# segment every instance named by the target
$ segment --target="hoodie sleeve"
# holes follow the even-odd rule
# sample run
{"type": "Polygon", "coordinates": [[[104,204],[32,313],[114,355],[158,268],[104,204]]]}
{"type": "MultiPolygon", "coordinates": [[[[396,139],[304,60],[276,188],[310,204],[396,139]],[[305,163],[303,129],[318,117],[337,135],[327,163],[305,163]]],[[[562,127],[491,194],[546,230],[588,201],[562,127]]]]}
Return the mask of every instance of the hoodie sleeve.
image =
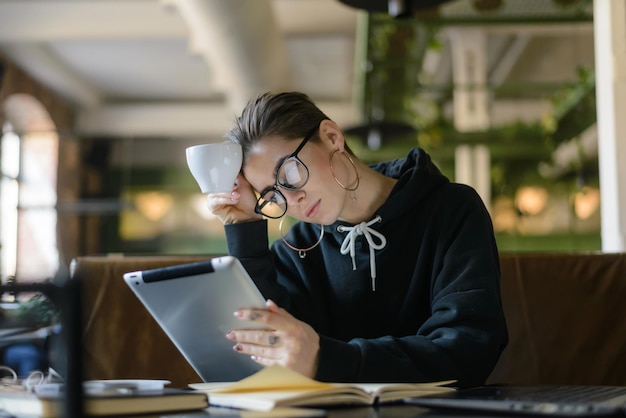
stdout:
{"type": "MultiPolygon", "coordinates": [[[[270,250],[268,239],[268,225],[266,220],[225,225],[228,253],[238,258],[265,298],[270,299],[299,319],[315,327],[322,317],[327,317],[320,313],[316,302],[325,297],[313,280],[306,282],[301,279],[306,276],[305,270],[311,271],[324,265],[310,254],[306,260],[295,261],[296,253],[289,249],[282,251],[281,255],[276,256],[276,250],[270,250]]],[[[306,240],[313,239],[306,235],[300,239],[306,240]]]]}
{"type": "Polygon", "coordinates": [[[288,310],[291,304],[289,295],[283,287],[276,284],[276,270],[273,265],[273,256],[269,249],[268,240],[268,228],[266,219],[252,222],[237,223],[225,225],[228,253],[239,259],[244,267],[266,299],[271,299],[280,306],[288,310]]]}

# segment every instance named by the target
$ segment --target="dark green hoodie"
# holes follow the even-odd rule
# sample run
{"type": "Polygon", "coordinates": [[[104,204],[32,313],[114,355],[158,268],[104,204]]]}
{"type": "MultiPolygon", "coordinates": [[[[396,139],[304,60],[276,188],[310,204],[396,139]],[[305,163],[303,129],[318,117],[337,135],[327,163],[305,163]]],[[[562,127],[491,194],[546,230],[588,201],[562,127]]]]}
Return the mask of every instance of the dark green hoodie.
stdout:
{"type": "MultiPolygon", "coordinates": [[[[321,335],[317,379],[340,382],[415,382],[457,379],[460,386],[483,385],[507,342],[506,326],[501,306],[499,284],[499,260],[490,217],[481,199],[471,187],[450,182],[443,176],[423,150],[415,148],[404,158],[371,166],[376,170],[399,180],[385,203],[378,209],[371,222],[364,223],[356,228],[370,233],[365,235],[354,232],[354,259],[350,253],[349,238],[344,245],[344,254],[340,251],[352,225],[339,221],[326,227],[322,242],[302,258],[279,239],[268,249],[266,221],[226,225],[229,253],[240,259],[264,295],[312,326],[321,335]]],[[[297,222],[285,237],[295,247],[306,248],[317,242],[320,232],[320,225],[297,222]]]]}

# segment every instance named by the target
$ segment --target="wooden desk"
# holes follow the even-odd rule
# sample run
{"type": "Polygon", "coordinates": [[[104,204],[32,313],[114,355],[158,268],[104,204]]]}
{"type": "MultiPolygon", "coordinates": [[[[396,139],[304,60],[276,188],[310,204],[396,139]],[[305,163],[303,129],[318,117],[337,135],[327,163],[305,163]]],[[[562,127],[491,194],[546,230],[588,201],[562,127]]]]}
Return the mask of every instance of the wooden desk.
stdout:
{"type": "MultiPolygon", "coordinates": [[[[394,404],[377,407],[339,407],[326,409],[324,417],[329,418],[409,418],[413,417],[428,418],[458,418],[462,417],[469,418],[483,418],[487,416],[491,418],[499,418],[499,416],[494,414],[478,414],[466,413],[458,411],[452,412],[435,411],[411,405],[394,404]]],[[[260,413],[257,415],[252,411],[239,411],[230,409],[210,407],[205,411],[201,411],[194,413],[180,414],[179,417],[192,418],[212,417],[225,418],[257,418],[257,417],[270,418],[274,415],[264,415],[265,413],[260,413]]],[[[276,418],[290,417],[288,415],[276,415],[276,418]]],[[[175,414],[166,415],[173,418],[179,416],[175,414]]],[[[511,415],[505,416],[504,415],[500,418],[511,418],[511,415]]]]}

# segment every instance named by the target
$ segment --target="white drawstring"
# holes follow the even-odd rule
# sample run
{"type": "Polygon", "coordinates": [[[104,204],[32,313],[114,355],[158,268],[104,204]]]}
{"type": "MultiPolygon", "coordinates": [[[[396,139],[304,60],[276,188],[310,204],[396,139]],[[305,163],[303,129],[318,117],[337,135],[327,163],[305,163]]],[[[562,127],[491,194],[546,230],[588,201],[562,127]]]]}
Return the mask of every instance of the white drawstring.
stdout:
{"type": "Polygon", "coordinates": [[[355,244],[356,240],[359,235],[364,235],[369,245],[370,259],[370,267],[372,283],[372,290],[375,291],[376,268],[375,259],[375,250],[382,250],[386,245],[386,238],[379,232],[369,227],[373,224],[382,220],[381,216],[378,216],[368,222],[363,222],[352,227],[345,226],[341,225],[336,228],[340,232],[348,232],[342,243],[340,251],[344,256],[349,253],[352,259],[353,270],[356,270],[355,249],[355,244]],[[381,241],[378,243],[374,243],[374,237],[378,238],[381,241]]]}

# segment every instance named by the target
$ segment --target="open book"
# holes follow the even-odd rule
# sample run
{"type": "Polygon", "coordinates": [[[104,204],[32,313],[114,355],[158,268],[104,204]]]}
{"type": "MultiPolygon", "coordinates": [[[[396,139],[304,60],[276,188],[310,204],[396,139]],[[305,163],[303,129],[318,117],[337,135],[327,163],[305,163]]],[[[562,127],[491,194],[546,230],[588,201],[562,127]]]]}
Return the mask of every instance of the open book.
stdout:
{"type": "Polygon", "coordinates": [[[268,411],[278,407],[348,405],[373,405],[377,403],[387,403],[401,400],[408,397],[422,396],[435,393],[454,391],[456,389],[445,386],[455,381],[446,381],[427,383],[324,383],[306,377],[290,369],[279,366],[269,366],[239,382],[228,384],[204,383],[190,384],[191,388],[207,393],[210,405],[261,411],[268,411]]]}

